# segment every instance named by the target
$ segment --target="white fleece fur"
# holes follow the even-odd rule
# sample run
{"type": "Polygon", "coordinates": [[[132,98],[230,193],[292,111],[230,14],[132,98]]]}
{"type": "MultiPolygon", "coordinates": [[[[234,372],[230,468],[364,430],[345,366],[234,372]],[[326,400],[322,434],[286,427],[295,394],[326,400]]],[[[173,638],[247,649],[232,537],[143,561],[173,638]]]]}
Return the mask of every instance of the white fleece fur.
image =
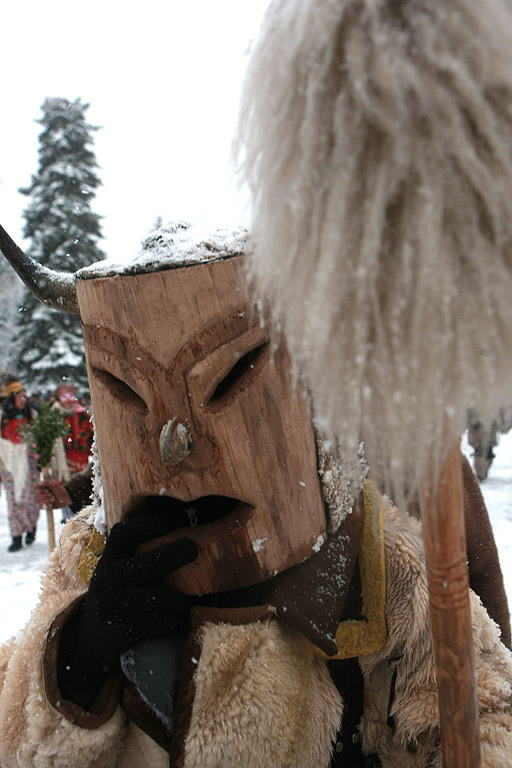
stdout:
{"type": "Polygon", "coordinates": [[[332,743],[341,721],[342,706],[339,695],[331,681],[324,663],[315,657],[313,646],[297,632],[273,620],[266,623],[237,627],[226,625],[205,625],[202,638],[202,654],[195,678],[196,688],[191,725],[186,744],[185,768],[229,768],[242,765],[246,768],[313,768],[328,768],[332,743]]]}
{"type": "Polygon", "coordinates": [[[269,302],[277,330],[283,328],[294,364],[307,380],[321,427],[340,438],[349,455],[354,455],[361,438],[376,482],[396,500],[403,487],[414,488],[429,459],[442,453],[444,429],[460,435],[465,429],[467,406],[477,405],[483,419],[508,400],[512,369],[512,14],[509,0],[379,0],[273,0],[249,63],[241,107],[236,149],[241,178],[249,184],[252,193],[254,251],[249,268],[259,295],[269,302]]]}

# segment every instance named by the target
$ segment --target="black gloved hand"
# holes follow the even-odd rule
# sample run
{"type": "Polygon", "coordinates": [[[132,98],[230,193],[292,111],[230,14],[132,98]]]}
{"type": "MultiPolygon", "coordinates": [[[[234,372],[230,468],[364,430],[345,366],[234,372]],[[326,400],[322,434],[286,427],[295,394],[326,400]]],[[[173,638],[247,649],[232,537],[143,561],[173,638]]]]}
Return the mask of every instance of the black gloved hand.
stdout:
{"type": "Polygon", "coordinates": [[[58,672],[61,695],[87,708],[90,706],[108,673],[119,666],[119,656],[142,640],[188,629],[191,599],[161,584],[162,576],[192,562],[197,556],[197,547],[192,540],[184,538],[139,556],[135,554],[136,547],[143,541],[163,535],[169,531],[169,519],[148,516],[128,519],[114,526],[107,539],[104,551],[91,580],[89,588],[77,613],[63,629],[59,650],[58,672]]]}

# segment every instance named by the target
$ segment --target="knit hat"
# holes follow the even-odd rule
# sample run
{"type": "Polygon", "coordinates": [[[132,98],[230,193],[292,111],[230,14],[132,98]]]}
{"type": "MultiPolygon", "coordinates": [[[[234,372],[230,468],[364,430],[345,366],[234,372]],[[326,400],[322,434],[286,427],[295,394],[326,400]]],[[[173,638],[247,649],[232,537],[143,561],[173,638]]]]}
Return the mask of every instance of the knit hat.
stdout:
{"type": "Polygon", "coordinates": [[[7,379],[7,383],[3,385],[2,389],[0,391],[0,397],[5,398],[9,397],[11,395],[15,395],[25,390],[25,386],[21,382],[17,380],[7,379]]]}

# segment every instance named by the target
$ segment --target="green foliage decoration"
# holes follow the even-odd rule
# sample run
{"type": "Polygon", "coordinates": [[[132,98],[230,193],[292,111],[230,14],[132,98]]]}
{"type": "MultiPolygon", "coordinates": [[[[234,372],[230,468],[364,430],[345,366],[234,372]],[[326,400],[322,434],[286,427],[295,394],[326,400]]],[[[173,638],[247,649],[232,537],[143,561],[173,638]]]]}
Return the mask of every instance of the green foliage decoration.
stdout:
{"type": "Polygon", "coordinates": [[[69,426],[65,420],[64,415],[57,409],[48,404],[43,404],[38,415],[35,418],[32,424],[27,429],[26,437],[28,442],[33,443],[35,453],[39,455],[38,464],[39,468],[43,469],[49,466],[52,458],[54,446],[56,439],[60,437],[65,438],[69,432],[69,426]]]}

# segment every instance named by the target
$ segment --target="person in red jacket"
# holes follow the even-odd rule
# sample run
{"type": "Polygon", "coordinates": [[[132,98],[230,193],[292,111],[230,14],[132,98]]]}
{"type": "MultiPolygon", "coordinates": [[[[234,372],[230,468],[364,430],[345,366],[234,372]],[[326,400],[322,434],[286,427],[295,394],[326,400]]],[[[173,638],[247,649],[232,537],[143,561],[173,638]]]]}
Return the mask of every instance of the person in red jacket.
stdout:
{"type": "Polygon", "coordinates": [[[82,404],[78,401],[77,393],[75,387],[69,384],[63,384],[58,387],[56,393],[58,398],[54,406],[62,412],[69,427],[69,433],[63,440],[66,463],[69,474],[60,479],[68,480],[70,476],[83,471],[87,468],[93,440],[93,430],[89,414],[82,404]]]}
{"type": "Polygon", "coordinates": [[[31,545],[35,539],[39,508],[35,495],[35,487],[39,479],[36,458],[27,445],[24,436],[24,429],[33,422],[33,414],[28,402],[26,391],[22,383],[10,375],[0,392],[3,402],[1,416],[0,463],[1,476],[7,499],[10,532],[12,537],[12,543],[8,548],[8,552],[18,552],[22,547],[22,537],[25,532],[25,545],[31,545]]]}

